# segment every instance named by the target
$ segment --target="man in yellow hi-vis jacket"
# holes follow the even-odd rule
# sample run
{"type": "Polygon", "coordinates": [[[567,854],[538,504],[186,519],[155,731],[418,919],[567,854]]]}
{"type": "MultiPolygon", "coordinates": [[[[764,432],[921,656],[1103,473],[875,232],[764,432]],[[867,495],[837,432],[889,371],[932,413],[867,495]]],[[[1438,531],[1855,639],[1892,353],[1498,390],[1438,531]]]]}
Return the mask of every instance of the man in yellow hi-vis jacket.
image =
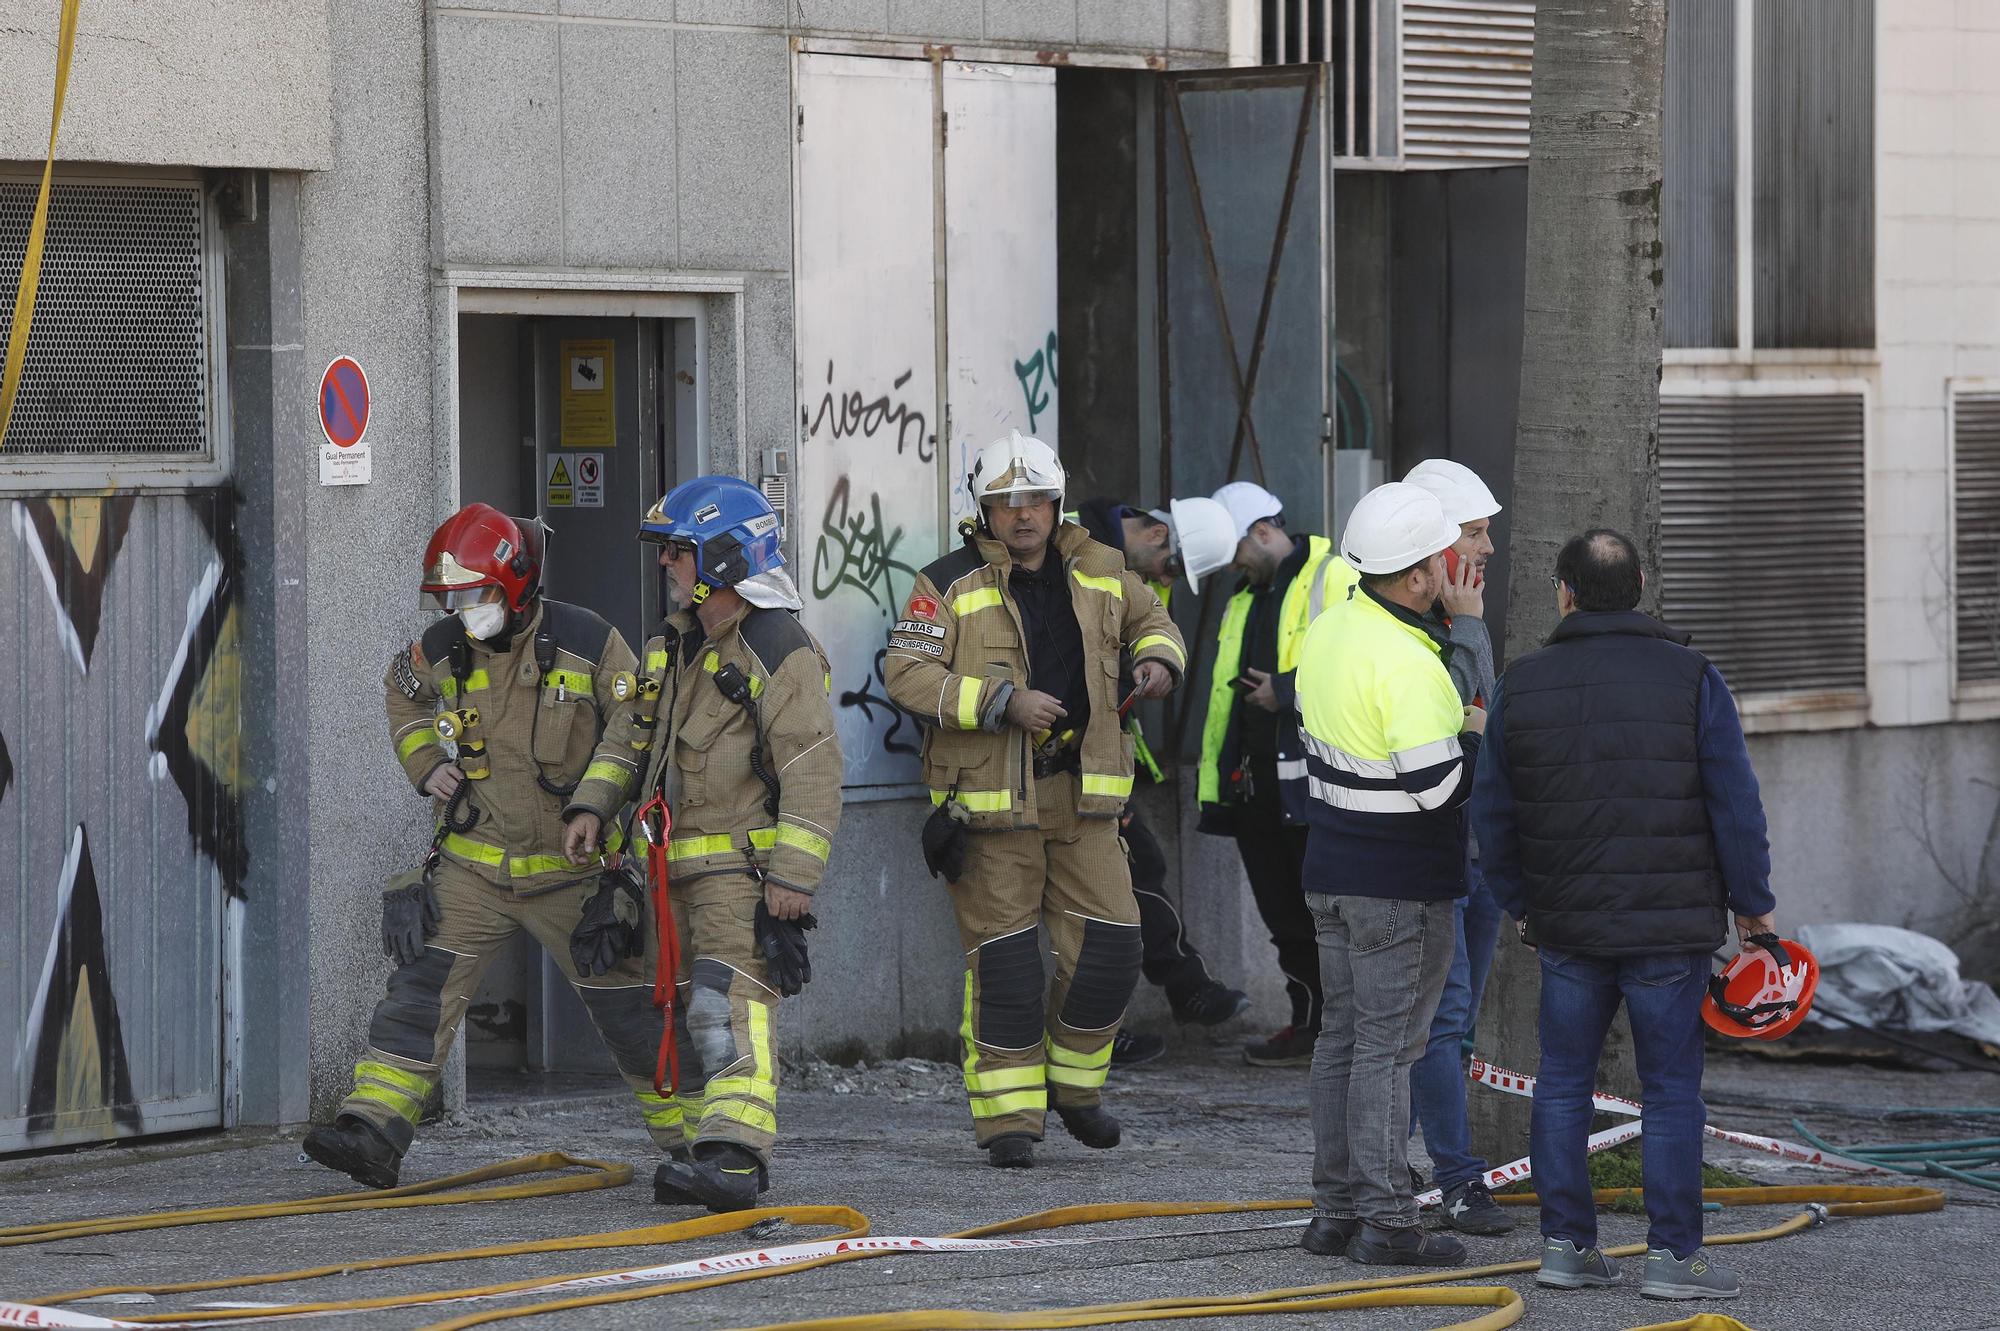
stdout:
{"type": "Polygon", "coordinates": [[[1134,765],[1131,736],[1120,728],[1120,653],[1129,652],[1136,696],[1162,697],[1178,684],[1185,665],[1185,645],[1158,598],[1117,554],[1059,518],[1065,477],[1052,448],[1015,432],[980,451],[968,483],[982,516],[966,526],[964,547],[923,570],[890,637],[884,675],[891,699],[925,723],[924,776],[938,807],[925,831],[926,857],[948,881],[967,959],[962,1035],[965,1076],[977,1141],[997,1167],[1030,1166],[1050,1098],[1069,1133],[1088,1147],[1116,1146],[1120,1127],[1099,1103],[1114,1040],[1142,965],[1138,910],[1115,823],[1132,791],[1134,765]],[[1048,927],[1057,967],[1045,1001],[1038,926],[1048,927]]]}

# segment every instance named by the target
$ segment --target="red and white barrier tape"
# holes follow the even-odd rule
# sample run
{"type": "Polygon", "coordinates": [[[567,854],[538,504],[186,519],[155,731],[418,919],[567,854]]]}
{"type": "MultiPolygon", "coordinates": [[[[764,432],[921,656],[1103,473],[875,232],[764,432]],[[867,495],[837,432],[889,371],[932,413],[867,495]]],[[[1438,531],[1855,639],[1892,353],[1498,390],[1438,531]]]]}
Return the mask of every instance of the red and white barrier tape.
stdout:
{"type": "MultiPolygon", "coordinates": [[[[1780,1157],[1788,1161],[1846,1172],[1876,1174],[1887,1172],[1866,1164],[1794,1142],[1708,1125],[1703,1128],[1705,1135],[1745,1148],[1780,1157]]],[[[1475,1057],[1470,1062],[1470,1076],[1476,1083],[1511,1094],[1533,1098],[1536,1078],[1499,1068],[1475,1057]]],[[[1593,1107],[1600,1111],[1634,1117],[1641,1115],[1644,1107],[1636,1101],[1596,1091],[1592,1098],[1593,1107]]]]}

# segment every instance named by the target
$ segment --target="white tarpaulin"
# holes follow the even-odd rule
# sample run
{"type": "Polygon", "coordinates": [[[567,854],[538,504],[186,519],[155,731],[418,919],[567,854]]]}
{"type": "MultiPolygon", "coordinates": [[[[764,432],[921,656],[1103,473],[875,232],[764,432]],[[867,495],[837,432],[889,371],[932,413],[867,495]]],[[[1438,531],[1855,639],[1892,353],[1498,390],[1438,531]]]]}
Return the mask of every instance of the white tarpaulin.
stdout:
{"type": "Polygon", "coordinates": [[[1795,935],[1819,962],[1820,978],[1809,1019],[1837,1029],[1842,1023],[1821,1020],[1823,1011],[1861,1025],[1892,1031],[1948,1032],[2000,1047],[2000,998],[1989,985],[1960,979],[1957,956],[1947,944],[1923,934],[1891,926],[1855,923],[1803,925],[1795,935]]]}

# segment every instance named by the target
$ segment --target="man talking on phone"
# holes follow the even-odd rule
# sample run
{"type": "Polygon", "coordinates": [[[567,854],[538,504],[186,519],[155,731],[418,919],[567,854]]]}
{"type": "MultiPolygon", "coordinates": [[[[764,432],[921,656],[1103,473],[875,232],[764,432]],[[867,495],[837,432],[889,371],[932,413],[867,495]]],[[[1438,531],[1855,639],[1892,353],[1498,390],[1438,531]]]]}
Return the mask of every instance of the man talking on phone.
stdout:
{"type": "Polygon", "coordinates": [[[1212,495],[1230,514],[1239,536],[1233,567],[1244,577],[1223,611],[1202,742],[1199,790],[1200,831],[1234,837],[1261,917],[1270,933],[1290,1003],[1290,1022],[1272,1036],[1245,1046],[1245,1061],[1260,1066],[1309,1065],[1321,1024],[1322,994],[1314,923],[1301,888],[1307,828],[1288,813],[1280,789],[1283,752],[1296,747],[1293,678],[1306,630],[1324,609],[1345,599],[1358,577],[1323,536],[1288,532],[1279,498],[1252,482],[1231,482],[1212,495]]]}

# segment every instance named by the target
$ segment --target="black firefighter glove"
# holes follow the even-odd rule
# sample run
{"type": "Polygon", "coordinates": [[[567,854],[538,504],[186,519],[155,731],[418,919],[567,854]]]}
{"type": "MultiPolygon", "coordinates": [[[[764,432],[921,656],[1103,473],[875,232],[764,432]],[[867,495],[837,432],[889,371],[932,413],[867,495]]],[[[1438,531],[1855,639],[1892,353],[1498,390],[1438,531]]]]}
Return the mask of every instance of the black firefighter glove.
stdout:
{"type": "Polygon", "coordinates": [[[599,890],[585,903],[581,920],[571,934],[570,951],[576,969],[581,975],[595,976],[610,973],[623,958],[643,956],[643,888],[621,869],[607,869],[599,875],[599,890]]]}
{"type": "Polygon", "coordinates": [[[797,995],[810,981],[812,974],[804,932],[817,927],[816,917],[808,912],[793,920],[780,920],[771,915],[765,902],[760,899],[756,904],[754,926],[758,949],[766,961],[771,981],[783,996],[797,995]]]}
{"type": "Polygon", "coordinates": [[[395,959],[400,967],[411,965],[424,956],[427,939],[436,934],[441,920],[440,907],[428,874],[423,871],[413,871],[391,879],[391,887],[383,893],[382,944],[384,954],[395,959]]]}
{"type": "Polygon", "coordinates": [[[970,812],[956,799],[955,790],[926,819],[921,832],[921,841],[925,864],[933,877],[942,875],[949,884],[958,881],[964,872],[970,812]]]}

